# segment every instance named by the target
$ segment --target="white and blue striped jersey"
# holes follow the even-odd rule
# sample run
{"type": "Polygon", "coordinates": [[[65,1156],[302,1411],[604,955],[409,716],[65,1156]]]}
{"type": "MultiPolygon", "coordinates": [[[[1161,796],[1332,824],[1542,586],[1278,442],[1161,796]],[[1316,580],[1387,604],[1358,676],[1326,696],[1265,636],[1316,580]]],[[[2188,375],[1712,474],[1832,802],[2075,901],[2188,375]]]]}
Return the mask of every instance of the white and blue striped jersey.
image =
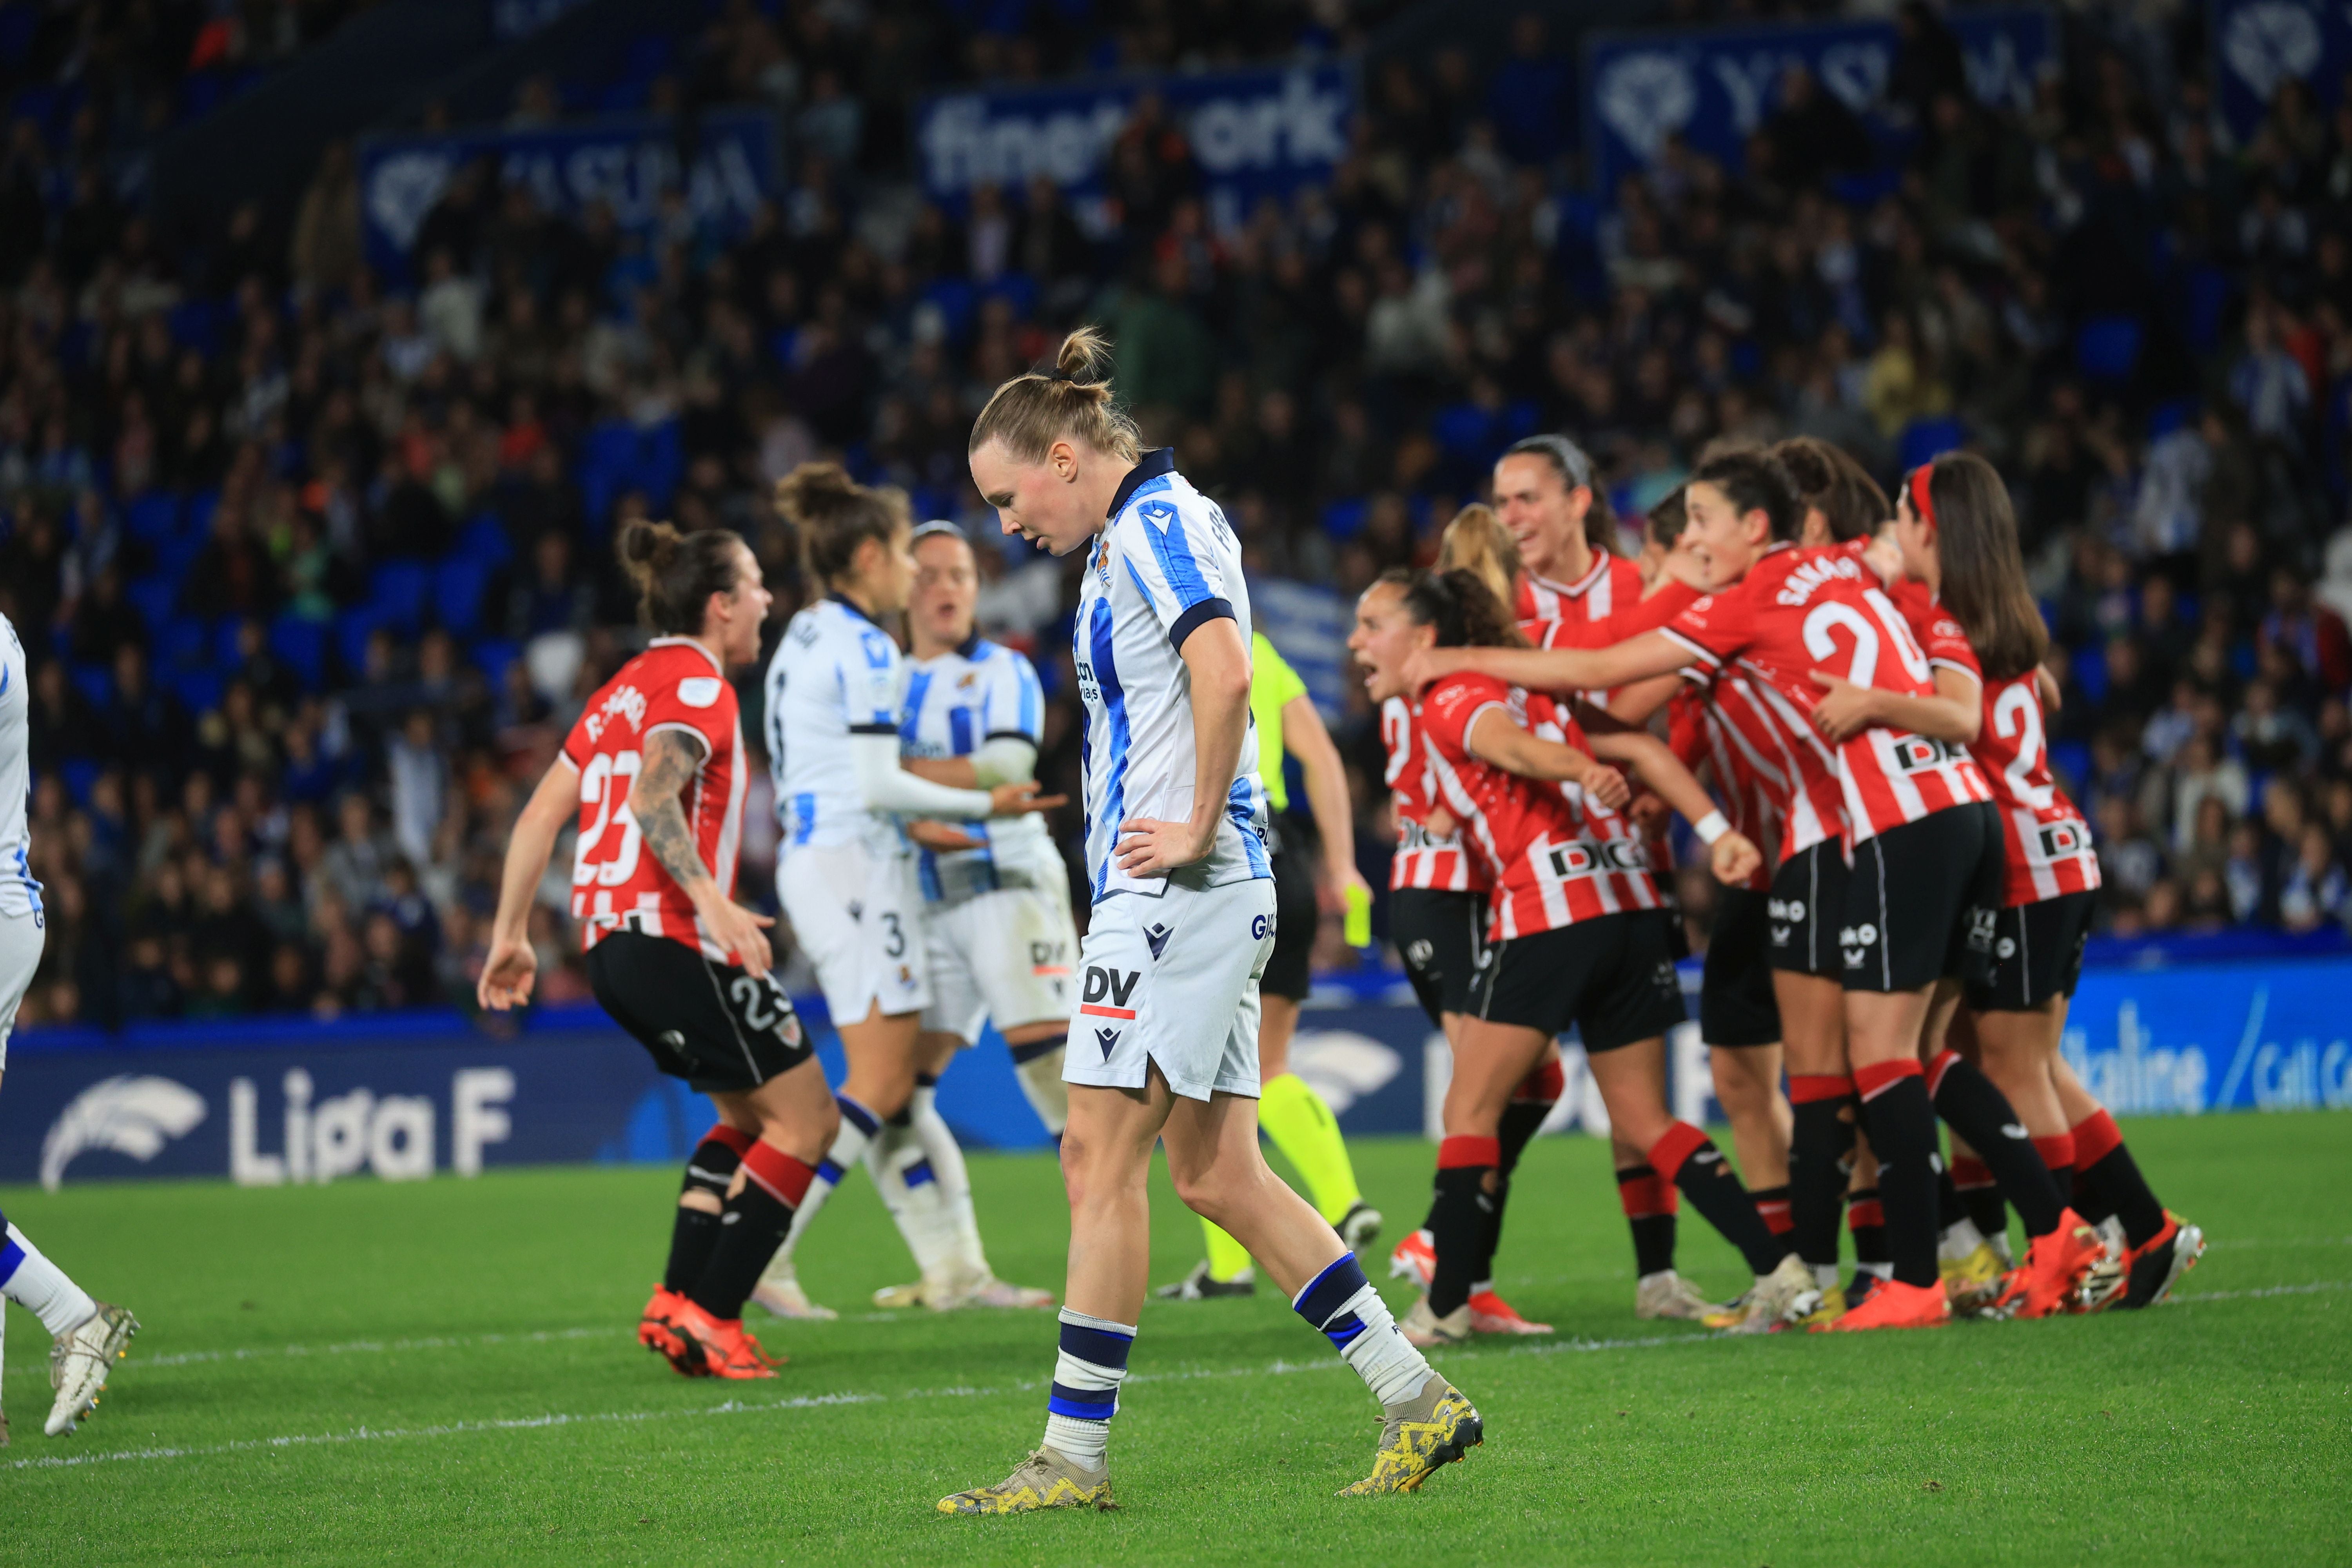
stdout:
{"type": "MultiPolygon", "coordinates": [[[[1232,617],[1246,647],[1253,625],[1237,540],[1219,508],[1174,470],[1172,453],[1163,448],[1147,452],[1113,498],[1109,522],[1090,551],[1074,628],[1076,667],[1087,716],[1084,752],[1087,869],[1094,900],[1124,892],[1161,895],[1166,878],[1134,879],[1120,871],[1112,858],[1121,823],[1134,817],[1182,822],[1192,815],[1196,752],[1187,668],[1179,653],[1185,637],[1208,619],[1232,617]]],[[[1244,737],[1238,772],[1210,857],[1184,872],[1185,881],[1207,887],[1272,875],[1265,847],[1266,799],[1255,766],[1259,748],[1253,723],[1244,737]]]]}
{"type": "Polygon", "coordinates": [[[29,816],[31,780],[29,763],[29,684],[26,657],[11,620],[0,615],[0,916],[42,918],[41,885],[36,880],[29,867],[29,816]]]}
{"type": "MultiPolygon", "coordinates": [[[[975,636],[952,651],[910,662],[900,737],[903,758],[967,757],[991,740],[1012,736],[1042,746],[1044,702],[1040,680],[1031,662],[1017,651],[975,636]]],[[[941,853],[926,848],[918,850],[919,879],[928,902],[953,902],[1001,888],[1061,884],[1066,873],[1042,814],[1029,814],[991,822],[960,822],[955,825],[986,843],[981,849],[941,853]]]]}
{"type": "Polygon", "coordinates": [[[772,656],[767,672],[765,725],[780,827],[780,860],[798,847],[901,842],[895,816],[866,808],[849,737],[863,733],[898,733],[908,678],[904,659],[894,638],[846,599],[833,595],[796,613],[772,656]]]}

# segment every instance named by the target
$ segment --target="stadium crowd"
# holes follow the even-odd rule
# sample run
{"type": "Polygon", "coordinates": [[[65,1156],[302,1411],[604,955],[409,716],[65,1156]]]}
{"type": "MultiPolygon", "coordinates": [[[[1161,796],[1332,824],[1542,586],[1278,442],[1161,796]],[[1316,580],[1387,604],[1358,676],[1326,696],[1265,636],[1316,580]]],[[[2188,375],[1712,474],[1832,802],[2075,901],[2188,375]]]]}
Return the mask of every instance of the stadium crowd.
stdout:
{"type": "MultiPolygon", "coordinates": [[[[1737,170],[1681,149],[1595,203],[1574,160],[1569,53],[1526,17],[1501,57],[1368,58],[1347,5],[709,5],[623,108],[767,102],[782,121],[792,184],[740,236],[698,229],[679,206],[652,233],[547,212],[482,166],[459,176],[423,223],[405,280],[364,266],[352,151],[331,145],[292,210],[242,207],[214,233],[164,235],[120,195],[192,45],[146,19],[194,7],[90,5],[79,33],[0,33],[13,89],[0,203],[0,601],[32,655],[35,872],[48,888],[50,939],[26,1022],[360,1011],[471,997],[508,825],[578,706],[634,646],[612,525],[640,513],[744,534],[788,616],[802,599],[793,541],[771,507],[772,480],[824,451],[994,539],[963,466],[978,402],[1082,317],[1106,324],[1144,431],[1227,509],[1256,571],[1356,593],[1386,566],[1420,563],[1509,439],[1561,429],[1591,451],[1623,518],[1666,493],[1709,441],[1812,434],[1849,447],[1882,475],[1964,442],[1999,464],[2015,489],[2064,700],[2053,756],[2100,831],[2107,926],[2121,935],[2256,925],[2312,933],[2352,919],[2352,535],[2342,536],[2352,352],[2352,90],[2330,114],[2290,79],[2252,138],[2233,138],[2213,105],[2197,12],[2167,35],[2093,7],[2067,14],[2068,72],[2023,113],[1971,99],[1950,33],[1913,5],[1889,87],[1899,139],[1878,142],[1835,97],[1793,70],[1737,170]],[[953,79],[1286,58],[1306,49],[1362,59],[1362,110],[1333,180],[1216,231],[1181,125],[1147,108],[1111,147],[1102,239],[1043,181],[947,212],[915,199],[903,130],[912,92],[953,79]]],[[[1075,796],[1078,727],[1066,647],[1069,568],[1015,547],[982,550],[984,629],[1037,653],[1052,701],[1040,778],[1075,796]]],[[[1377,888],[1389,839],[1375,724],[1349,696],[1362,858],[1377,888]]],[[[554,895],[539,910],[546,999],[585,995],[554,895]]],[[[616,100],[539,79],[518,96],[521,121],[616,100]]],[[[754,837],[744,857],[754,899],[772,847],[754,837]]],[[[773,833],[763,775],[749,819],[773,833]]]]}

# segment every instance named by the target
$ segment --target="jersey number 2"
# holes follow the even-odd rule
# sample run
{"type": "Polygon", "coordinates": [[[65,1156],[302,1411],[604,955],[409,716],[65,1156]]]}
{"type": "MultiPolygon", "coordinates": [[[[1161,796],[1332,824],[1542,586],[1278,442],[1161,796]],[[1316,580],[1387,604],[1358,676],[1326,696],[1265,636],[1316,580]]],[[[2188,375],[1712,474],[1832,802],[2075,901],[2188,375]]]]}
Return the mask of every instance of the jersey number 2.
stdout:
{"type": "Polygon", "coordinates": [[[610,888],[626,882],[635,872],[641,847],[641,829],[627,804],[630,784],[641,770],[640,752],[627,751],[593,756],[580,776],[580,797],[583,806],[596,806],[595,818],[579,833],[572,880],[576,888],[594,883],[610,888]],[[618,828],[618,837],[608,848],[604,845],[608,830],[618,828]]]}
{"type": "Polygon", "coordinates": [[[1868,589],[1864,595],[1873,614],[1869,618],[1848,603],[1833,600],[1819,605],[1806,616],[1802,630],[1808,652],[1816,659],[1828,660],[1838,651],[1834,630],[1843,630],[1853,638],[1851,663],[1843,677],[1855,687],[1872,688],[1882,647],[1881,628],[1893,645],[1906,673],[1921,684],[1932,684],[1930,667],[1899,613],[1879,590],[1868,589]]]}

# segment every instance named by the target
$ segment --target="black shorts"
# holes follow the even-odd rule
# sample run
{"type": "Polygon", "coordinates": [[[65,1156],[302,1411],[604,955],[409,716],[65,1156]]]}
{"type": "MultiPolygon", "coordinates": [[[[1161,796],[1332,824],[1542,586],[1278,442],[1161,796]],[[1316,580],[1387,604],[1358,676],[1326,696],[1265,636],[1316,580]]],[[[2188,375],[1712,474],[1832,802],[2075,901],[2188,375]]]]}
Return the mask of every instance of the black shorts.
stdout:
{"type": "Polygon", "coordinates": [[[1471,1013],[1490,1022],[1534,1028],[1548,1036],[1557,1036],[1576,1026],[1587,1054],[1598,1054],[1664,1034],[1686,1017],[1674,957],[1674,916],[1664,910],[1641,910],[1610,914],[1497,943],[1489,949],[1472,998],[1471,1013]]]}
{"type": "Polygon", "coordinates": [[[1990,966],[1994,921],[2002,901],[2004,850],[2000,822],[1988,802],[1949,807],[1875,835],[1857,847],[1847,889],[1844,922],[1837,933],[1845,990],[1886,993],[1918,990],[1949,975],[1971,985],[1984,983],[1990,966]]]}
{"type": "Polygon", "coordinates": [[[750,1090],[806,1061],[814,1051],[775,969],[757,979],[739,967],[717,963],[677,941],[624,930],[606,934],[586,954],[586,968],[595,998],[607,1013],[647,1049],[661,1072],[685,1080],[698,1093],[750,1090]]]}
{"type": "Polygon", "coordinates": [[[1286,826],[1270,858],[1275,882],[1276,923],[1274,947],[1260,981],[1261,994],[1302,1002],[1310,988],[1309,965],[1320,919],[1316,891],[1315,858],[1305,836],[1286,826]]]}
{"type": "Polygon", "coordinates": [[[1840,842],[1832,840],[1818,843],[1787,858],[1775,869],[1768,902],[1768,956],[1772,969],[1836,979],[1844,972],[1835,939],[1843,916],[1849,871],[1840,842]]]}
{"type": "Polygon", "coordinates": [[[1389,922],[1391,936],[1420,1003],[1433,1024],[1441,1024],[1443,1014],[1470,1012],[1473,984],[1486,944],[1490,902],[1487,893],[1403,888],[1391,891],[1389,922]]]}
{"type": "Polygon", "coordinates": [[[1777,1044],[1781,1035],[1773,982],[1769,943],[1769,897],[1748,888],[1717,887],[1716,917],[1704,960],[1700,1005],[1701,1039],[1710,1047],[1746,1047],[1777,1044]]]}
{"type": "Polygon", "coordinates": [[[1991,973],[1986,984],[1969,987],[1968,1005],[1974,1011],[2032,1011],[2053,995],[2071,996],[2075,990],[2097,901],[2095,891],[2077,891],[2000,910],[1994,921],[1991,973]]]}

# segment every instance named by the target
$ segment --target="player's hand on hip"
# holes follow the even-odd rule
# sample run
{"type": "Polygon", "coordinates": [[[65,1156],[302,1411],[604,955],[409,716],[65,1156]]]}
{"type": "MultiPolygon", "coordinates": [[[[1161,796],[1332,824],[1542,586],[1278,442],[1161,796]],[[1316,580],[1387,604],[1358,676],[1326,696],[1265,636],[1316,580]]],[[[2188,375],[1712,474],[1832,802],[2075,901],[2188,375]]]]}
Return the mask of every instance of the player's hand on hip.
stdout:
{"type": "Polygon", "coordinates": [[[905,826],[908,837],[919,847],[938,852],[961,851],[984,847],[984,841],[950,824],[928,819],[918,819],[908,822],[905,826]]]}
{"type": "Polygon", "coordinates": [[[505,935],[495,936],[477,984],[477,1003],[487,1010],[503,1011],[528,1003],[535,982],[536,953],[527,939],[505,935]]]}
{"type": "Polygon", "coordinates": [[[1214,844],[1216,823],[1213,818],[1203,831],[1191,823],[1131,817],[1121,824],[1114,857],[1122,873],[1136,878],[1158,877],[1206,858],[1214,844]]]}
{"type": "Polygon", "coordinates": [[[992,805],[992,816],[1009,816],[1049,811],[1066,804],[1066,795],[1045,795],[1038,793],[1042,786],[1034,780],[1022,780],[997,785],[990,790],[992,805]]]}
{"type": "Polygon", "coordinates": [[[732,953],[751,976],[762,978],[772,965],[772,954],[765,929],[774,924],[772,917],[757,914],[726,899],[714,900],[699,912],[712,942],[722,950],[732,953]]]}
{"type": "Polygon", "coordinates": [[[1718,881],[1729,887],[1743,884],[1762,867],[1761,852],[1753,842],[1735,830],[1723,833],[1709,848],[1711,868],[1718,881]]]}

